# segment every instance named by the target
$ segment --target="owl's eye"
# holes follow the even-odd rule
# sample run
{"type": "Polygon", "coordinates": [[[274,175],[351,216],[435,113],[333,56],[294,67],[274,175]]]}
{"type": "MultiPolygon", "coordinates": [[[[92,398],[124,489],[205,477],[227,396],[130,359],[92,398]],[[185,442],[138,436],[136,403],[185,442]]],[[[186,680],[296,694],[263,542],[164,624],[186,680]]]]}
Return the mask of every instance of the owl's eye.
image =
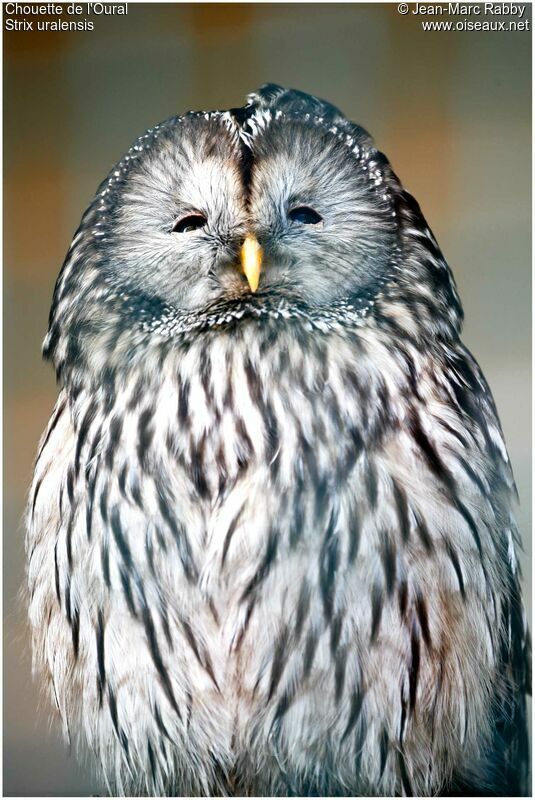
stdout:
{"type": "Polygon", "coordinates": [[[204,227],[206,225],[207,221],[206,217],[198,212],[193,214],[189,214],[177,220],[172,228],[173,232],[182,233],[188,233],[204,227]]]}
{"type": "Polygon", "coordinates": [[[288,214],[290,221],[302,224],[311,225],[315,225],[322,221],[322,217],[313,209],[309,207],[304,206],[291,209],[288,214]]]}

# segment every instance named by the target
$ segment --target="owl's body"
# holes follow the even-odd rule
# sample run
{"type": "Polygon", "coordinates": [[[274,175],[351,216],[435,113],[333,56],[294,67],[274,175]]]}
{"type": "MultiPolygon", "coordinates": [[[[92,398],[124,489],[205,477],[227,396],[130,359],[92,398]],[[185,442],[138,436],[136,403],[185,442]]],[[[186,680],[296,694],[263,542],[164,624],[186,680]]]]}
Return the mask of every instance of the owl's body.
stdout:
{"type": "MultiPolygon", "coordinates": [[[[36,663],[45,675],[69,736],[86,738],[113,790],[123,794],[356,794],[519,793],[525,789],[525,729],[526,633],[518,586],[510,468],[492,398],[477,366],[458,338],[461,312],[451,275],[414,201],[406,194],[365,134],[315,98],[268,88],[254,97],[248,122],[238,112],[173,119],[139,142],[101,188],[76,237],[58,283],[46,350],[53,359],[63,388],[38,456],[28,512],[28,581],[36,663]],[[224,197],[217,218],[217,253],[188,292],[174,280],[166,236],[199,237],[205,233],[172,233],[155,223],[155,249],[149,258],[139,220],[160,219],[175,176],[162,165],[173,152],[189,158],[192,207],[212,221],[195,192],[224,197]],[[300,240],[300,258],[283,248],[274,186],[280,152],[270,153],[269,135],[288,122],[290,134],[281,129],[282,153],[295,146],[305,156],[293,176],[281,170],[285,197],[300,194],[292,181],[306,171],[307,212],[315,191],[325,236],[330,233],[325,201],[345,168],[356,174],[354,210],[343,209],[331,235],[342,237],[339,256],[334,239],[300,240]],[[260,290],[252,294],[233,265],[232,234],[239,241],[252,227],[265,252],[260,290]],[[365,232],[345,244],[343,226],[360,222],[365,232]],[[330,139],[344,154],[321,160],[330,139]],[[177,139],[187,125],[199,125],[196,138],[177,139]],[[344,286],[350,267],[360,288],[344,286]],[[312,135],[322,137],[322,150],[312,153],[312,135]],[[303,103],[309,103],[313,117],[303,120],[303,103]],[[128,277],[117,280],[116,262],[128,277]]],[[[348,184],[335,201],[351,207],[348,184]]]]}

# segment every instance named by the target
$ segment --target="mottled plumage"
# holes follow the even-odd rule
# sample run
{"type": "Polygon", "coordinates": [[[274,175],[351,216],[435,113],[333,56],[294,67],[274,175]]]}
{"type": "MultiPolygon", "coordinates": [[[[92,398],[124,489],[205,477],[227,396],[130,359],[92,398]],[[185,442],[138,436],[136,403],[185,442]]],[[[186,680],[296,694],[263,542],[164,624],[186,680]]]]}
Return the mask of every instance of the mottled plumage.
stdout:
{"type": "Polygon", "coordinates": [[[518,794],[528,790],[525,706],[529,642],[519,588],[513,478],[492,396],[478,366],[459,338],[463,314],[452,275],[418,207],[366,133],[328,103],[298,92],[268,85],[249,97],[245,108],[173,117],[144,134],[102,183],[76,234],[56,286],[44,353],[55,365],[61,394],[41,444],[28,508],[27,573],[35,664],[49,688],[68,736],[87,742],[115,794],[518,794]],[[253,294],[238,267],[240,247],[248,233],[264,248],[259,290],[253,294]]]}

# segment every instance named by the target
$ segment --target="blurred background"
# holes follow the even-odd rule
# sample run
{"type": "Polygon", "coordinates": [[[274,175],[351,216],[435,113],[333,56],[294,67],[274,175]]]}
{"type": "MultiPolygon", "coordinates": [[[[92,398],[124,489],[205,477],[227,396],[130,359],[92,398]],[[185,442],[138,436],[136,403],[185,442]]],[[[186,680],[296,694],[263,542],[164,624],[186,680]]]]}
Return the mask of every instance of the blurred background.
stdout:
{"type": "Polygon", "coordinates": [[[4,796],[51,796],[107,794],[90,773],[67,752],[32,680],[27,634],[17,594],[23,578],[23,512],[36,446],[57,396],[53,372],[40,355],[54,281],[82,213],[100,181],[138,135],[155,122],[188,109],[225,108],[242,105],[245,94],[268,80],[299,88],[330,100],[370,131],[409,191],[415,195],[455,274],[466,311],[465,340],[478,359],[493,390],[502,421],[520,493],[519,519],[525,546],[523,561],[527,600],[530,606],[531,410],[531,34],[527,32],[422,32],[421,17],[398,15],[397,4],[128,4],[127,16],[93,16],[94,31],[50,33],[22,31],[4,32],[4,762],[4,796]]]}

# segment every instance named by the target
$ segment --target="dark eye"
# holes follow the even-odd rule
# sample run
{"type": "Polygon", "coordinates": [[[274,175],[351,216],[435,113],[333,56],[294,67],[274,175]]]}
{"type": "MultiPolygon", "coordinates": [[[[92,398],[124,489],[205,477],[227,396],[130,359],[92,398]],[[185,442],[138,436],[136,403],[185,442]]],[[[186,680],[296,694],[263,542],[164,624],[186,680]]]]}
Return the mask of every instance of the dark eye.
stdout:
{"type": "Polygon", "coordinates": [[[290,221],[308,225],[315,225],[322,221],[322,217],[314,210],[310,207],[302,206],[290,210],[288,214],[290,221]]]}
{"type": "Polygon", "coordinates": [[[193,214],[189,214],[177,220],[172,230],[178,233],[189,233],[205,226],[207,222],[207,220],[205,216],[199,213],[195,213],[193,214]]]}

